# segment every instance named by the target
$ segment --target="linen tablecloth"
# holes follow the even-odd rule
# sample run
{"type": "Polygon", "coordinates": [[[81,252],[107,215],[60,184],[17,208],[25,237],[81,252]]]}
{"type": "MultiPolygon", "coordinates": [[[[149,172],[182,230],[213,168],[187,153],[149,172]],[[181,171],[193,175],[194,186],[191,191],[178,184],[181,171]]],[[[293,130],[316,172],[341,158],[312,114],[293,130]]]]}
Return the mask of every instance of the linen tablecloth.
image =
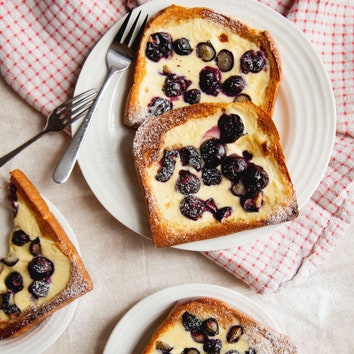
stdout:
{"type": "MultiPolygon", "coordinates": [[[[261,293],[277,291],[280,287],[306,277],[325,261],[353,219],[354,191],[354,173],[353,169],[354,141],[354,3],[349,0],[342,1],[304,0],[273,1],[263,0],[261,2],[277,11],[294,23],[314,46],[321,58],[330,77],[336,102],[337,118],[335,145],[326,173],[318,188],[297,219],[280,227],[266,239],[246,244],[236,248],[202,253],[207,257],[261,293]]],[[[137,6],[145,1],[102,0],[98,1],[58,0],[53,1],[13,0],[0,2],[0,68],[2,76],[10,86],[34,108],[45,114],[72,95],[81,67],[90,51],[101,37],[129,8],[137,6]]]]}

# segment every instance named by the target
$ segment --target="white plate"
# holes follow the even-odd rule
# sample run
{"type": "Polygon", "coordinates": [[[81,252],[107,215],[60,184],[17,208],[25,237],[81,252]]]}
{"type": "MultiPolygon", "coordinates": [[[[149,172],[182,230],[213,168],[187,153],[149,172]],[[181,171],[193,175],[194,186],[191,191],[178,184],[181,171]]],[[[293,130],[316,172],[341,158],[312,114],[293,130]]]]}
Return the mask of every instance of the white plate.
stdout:
{"type": "MultiPolygon", "coordinates": [[[[206,6],[236,18],[256,28],[268,30],[277,42],[282,57],[283,67],[283,76],[275,109],[274,118],[280,134],[282,146],[287,160],[287,164],[295,187],[300,208],[307,202],[317,187],[327,167],[334,143],[336,118],[334,99],[327,73],[312,46],[298,29],[284,17],[257,1],[243,0],[164,0],[154,0],[140,7],[143,12],[152,15],[158,10],[173,3],[188,6],[206,6]]],[[[97,115],[93,121],[79,157],[79,164],[85,178],[93,192],[105,208],[118,220],[132,230],[141,235],[150,238],[150,232],[143,200],[133,163],[131,148],[133,137],[133,131],[123,126],[122,119],[131,76],[131,70],[124,75],[117,90],[112,84],[107,99],[103,100],[97,115]]],[[[121,22],[117,22],[100,40],[90,54],[83,67],[76,86],[76,93],[95,87],[99,87],[106,74],[105,61],[105,53],[121,22]]],[[[238,233],[233,235],[176,246],[181,249],[201,251],[231,248],[266,236],[278,226],[270,226],[265,228],[238,233]]],[[[75,131],[80,123],[75,123],[75,131]]]]}
{"type": "Polygon", "coordinates": [[[114,354],[118,352],[128,354],[141,353],[147,342],[159,325],[166,317],[169,312],[177,301],[184,299],[203,296],[216,298],[225,302],[236,309],[247,314],[254,319],[279,331],[278,326],[271,317],[268,316],[259,305],[243,295],[235,291],[222,287],[209,284],[186,284],[168,288],[157,292],[147,297],[138,303],[127,312],[118,323],[112,332],[105,347],[104,354],[114,354]]]}
{"type": "MultiPolygon", "coordinates": [[[[0,340],[0,354],[20,354],[42,353],[52,345],[62,334],[71,321],[77,307],[78,302],[74,300],[74,302],[57,311],[51,316],[22,335],[18,337],[0,340]]],[[[45,199],[46,202],[53,213],[79,252],[77,239],[72,229],[60,211],[49,201],[45,199]]],[[[5,207],[5,203],[1,202],[0,204],[1,214],[1,220],[6,221],[5,225],[11,224],[12,222],[9,212],[10,209],[8,203],[5,207]]],[[[0,257],[4,256],[8,249],[8,241],[9,233],[5,235],[2,231],[0,236],[2,245],[0,257]],[[3,254],[3,249],[6,252],[3,254]]]]}

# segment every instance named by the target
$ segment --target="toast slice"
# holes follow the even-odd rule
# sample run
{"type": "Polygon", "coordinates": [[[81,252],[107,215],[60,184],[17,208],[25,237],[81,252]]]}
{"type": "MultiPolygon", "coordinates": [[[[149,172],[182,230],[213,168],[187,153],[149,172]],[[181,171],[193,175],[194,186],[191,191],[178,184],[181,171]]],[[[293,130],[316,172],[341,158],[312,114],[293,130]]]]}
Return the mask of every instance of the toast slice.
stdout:
{"type": "Polygon", "coordinates": [[[260,323],[247,315],[233,308],[225,302],[214,298],[201,297],[178,302],[171,311],[147,344],[142,354],[159,354],[166,353],[199,354],[204,353],[233,354],[239,353],[254,354],[272,354],[276,353],[289,354],[297,353],[296,347],[289,337],[264,324],[260,323]]]}
{"type": "Polygon", "coordinates": [[[273,39],[267,31],[259,30],[207,8],[189,8],[173,5],[159,11],[146,27],[137,56],[133,81],[126,107],[125,124],[131,127],[137,127],[150,115],[160,115],[168,110],[196,103],[211,102],[230,102],[247,99],[261,107],[270,114],[273,112],[282,72],[279,52],[273,39]]]}
{"type": "Polygon", "coordinates": [[[179,244],[213,238],[263,226],[289,221],[299,214],[295,192],[285,161],[281,146],[278,132],[273,121],[268,114],[251,102],[235,102],[226,104],[218,103],[206,103],[183,107],[166,112],[162,121],[156,116],[150,117],[138,128],[133,145],[133,152],[137,171],[145,198],[153,243],[159,247],[171,246],[179,244]]]}
{"type": "Polygon", "coordinates": [[[90,277],[76,249],[38,191],[21,170],[15,170],[10,173],[9,200],[13,209],[13,229],[10,236],[9,253],[1,259],[3,267],[0,273],[0,339],[12,336],[18,336],[46,318],[54,312],[90,291],[93,287],[90,277]]]}

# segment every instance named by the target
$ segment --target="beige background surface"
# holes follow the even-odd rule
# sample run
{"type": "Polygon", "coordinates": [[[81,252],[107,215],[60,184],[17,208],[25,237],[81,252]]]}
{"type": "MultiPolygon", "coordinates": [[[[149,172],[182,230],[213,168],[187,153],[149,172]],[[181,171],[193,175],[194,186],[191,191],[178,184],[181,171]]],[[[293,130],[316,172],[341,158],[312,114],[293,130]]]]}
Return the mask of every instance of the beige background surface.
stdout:
{"type": "MultiPolygon", "coordinates": [[[[196,283],[217,284],[239,292],[247,296],[263,308],[267,315],[271,316],[281,329],[296,341],[299,347],[299,353],[350,353],[354,346],[353,328],[354,324],[354,303],[353,299],[354,285],[354,222],[325,262],[310,278],[302,280],[296,284],[290,284],[274,294],[259,295],[235,277],[207,259],[199,253],[174,249],[155,249],[151,243],[124,227],[109,214],[95,198],[77,166],[69,180],[63,186],[53,182],[51,176],[55,166],[69,141],[69,137],[63,133],[49,133],[24,151],[0,169],[0,187],[5,188],[9,171],[16,168],[23,170],[44,196],[50,200],[63,214],[73,229],[79,242],[82,256],[95,285],[94,290],[80,299],[73,319],[63,334],[45,353],[101,353],[115,325],[130,308],[141,300],[159,290],[175,285],[196,283]]],[[[44,124],[44,117],[28,106],[0,78],[0,157],[39,132],[44,124]]],[[[1,225],[0,237],[5,237],[10,225],[1,225]]],[[[0,249],[0,255],[6,254],[7,249],[0,249]]]]}

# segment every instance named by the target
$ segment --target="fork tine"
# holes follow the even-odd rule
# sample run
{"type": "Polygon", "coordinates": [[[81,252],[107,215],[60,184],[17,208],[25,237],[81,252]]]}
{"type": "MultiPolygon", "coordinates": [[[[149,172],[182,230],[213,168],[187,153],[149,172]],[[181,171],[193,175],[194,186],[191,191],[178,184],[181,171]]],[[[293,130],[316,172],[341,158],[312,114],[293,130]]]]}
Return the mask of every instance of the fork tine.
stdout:
{"type": "Polygon", "coordinates": [[[65,108],[70,105],[70,103],[76,104],[75,103],[75,101],[82,99],[83,99],[97,93],[97,90],[95,89],[91,89],[89,90],[84,92],[78,95],[73,97],[60,105],[56,108],[56,110],[60,110],[63,108],[65,108]]]}
{"type": "Polygon", "coordinates": [[[87,90],[86,94],[81,94],[68,101],[56,109],[56,113],[63,115],[70,114],[71,111],[72,113],[72,109],[84,103],[89,100],[92,101],[95,97],[97,93],[97,90],[93,89],[88,91],[87,90]]]}
{"type": "Polygon", "coordinates": [[[137,51],[140,43],[141,38],[144,32],[145,27],[148,19],[148,15],[147,14],[135,38],[131,47],[131,49],[135,52],[137,51]]]}
{"type": "Polygon", "coordinates": [[[89,109],[91,108],[92,102],[91,100],[90,102],[88,102],[78,108],[70,114],[66,115],[62,118],[61,119],[62,124],[66,127],[66,126],[70,125],[88,113],[89,109]]]}
{"type": "Polygon", "coordinates": [[[133,12],[133,10],[130,10],[123,23],[120,27],[119,30],[116,35],[114,40],[120,42],[122,38],[129,21],[131,16],[133,12]]]}
{"type": "Polygon", "coordinates": [[[94,99],[91,100],[86,102],[79,106],[74,110],[73,109],[69,115],[68,114],[69,119],[76,119],[75,116],[77,114],[81,114],[79,113],[83,110],[86,110],[90,108],[94,100],[94,99]]]}
{"type": "Polygon", "coordinates": [[[92,102],[90,102],[76,110],[75,114],[68,116],[67,121],[64,123],[67,125],[74,123],[77,120],[82,117],[88,112],[91,107],[92,102]]]}
{"type": "Polygon", "coordinates": [[[124,41],[124,44],[128,46],[134,32],[138,21],[141,14],[141,10],[136,17],[134,21],[134,22],[130,28],[130,29],[124,41]]]}

